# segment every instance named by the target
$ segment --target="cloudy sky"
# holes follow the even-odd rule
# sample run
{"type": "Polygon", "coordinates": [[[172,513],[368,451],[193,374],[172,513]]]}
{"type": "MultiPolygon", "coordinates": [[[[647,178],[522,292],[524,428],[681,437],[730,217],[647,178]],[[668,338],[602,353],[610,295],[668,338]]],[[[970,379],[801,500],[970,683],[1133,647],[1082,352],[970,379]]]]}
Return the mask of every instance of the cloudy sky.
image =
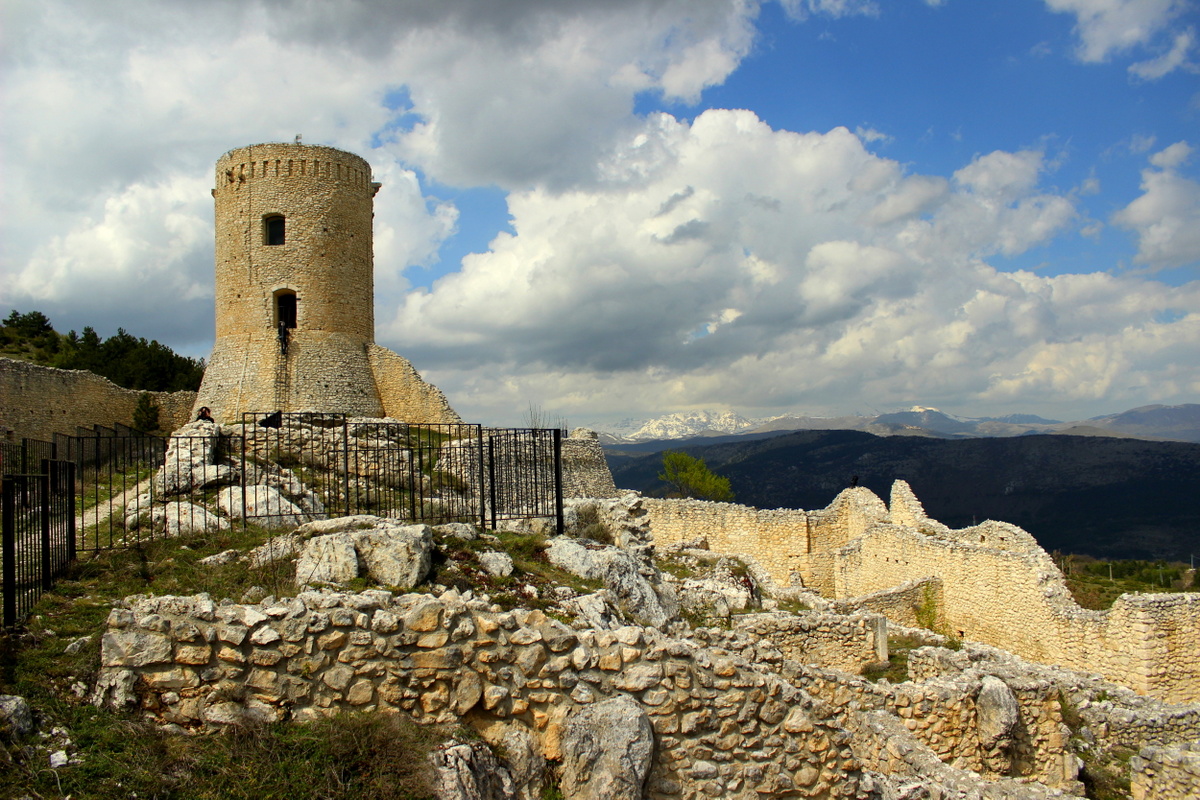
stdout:
{"type": "Polygon", "coordinates": [[[519,424],[531,404],[577,425],[696,409],[731,409],[746,415],[887,411],[922,403],[970,416],[1027,412],[1071,420],[1150,403],[1200,402],[1200,10],[1193,0],[338,0],[7,0],[3,3],[0,310],[42,310],[61,331],[90,324],[107,336],[119,327],[206,357],[213,337],[211,164],[228,148],[296,136],[367,157],[384,188],[376,198],[376,339],[406,356],[472,421],[519,424]]]}

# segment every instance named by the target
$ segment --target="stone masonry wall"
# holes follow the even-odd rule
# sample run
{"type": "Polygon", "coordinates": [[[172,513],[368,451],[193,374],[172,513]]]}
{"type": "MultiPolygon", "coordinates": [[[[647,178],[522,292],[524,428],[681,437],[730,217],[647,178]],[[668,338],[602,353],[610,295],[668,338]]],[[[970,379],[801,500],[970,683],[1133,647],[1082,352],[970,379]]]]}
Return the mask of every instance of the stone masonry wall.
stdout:
{"type": "Polygon", "coordinates": [[[616,487],[595,432],[580,428],[574,430],[569,437],[562,439],[563,495],[569,498],[614,498],[625,494],[616,487]]]}
{"type": "Polygon", "coordinates": [[[1147,747],[1131,760],[1131,792],[1134,800],[1194,800],[1200,793],[1200,741],[1165,747],[1147,747]]]}
{"type": "Polygon", "coordinates": [[[782,653],[784,658],[805,663],[812,663],[856,674],[866,665],[888,660],[886,619],[882,615],[870,614],[837,615],[811,611],[796,613],[768,613],[735,615],[732,620],[735,629],[771,641],[782,653]]]}
{"type": "Polygon", "coordinates": [[[574,710],[620,693],[635,699],[647,715],[655,733],[655,756],[646,791],[649,799],[749,798],[792,792],[811,798],[858,797],[866,783],[847,736],[834,722],[835,710],[784,680],[719,647],[699,647],[649,629],[627,627],[612,631],[574,630],[536,611],[491,612],[485,604],[450,591],[438,596],[370,591],[355,595],[307,591],[295,598],[251,605],[215,604],[207,596],[140,598],[112,611],[102,640],[101,665],[93,700],[117,707],[137,706],[157,719],[191,728],[254,719],[306,719],[343,710],[403,710],[423,722],[465,721],[485,733],[499,721],[520,726],[535,737],[542,757],[560,761],[563,726],[574,710]]]}
{"type": "MultiPolygon", "coordinates": [[[[704,537],[714,552],[750,555],[783,586],[798,580],[830,599],[844,601],[893,590],[912,581],[941,578],[934,616],[947,632],[1006,649],[1029,659],[1098,672],[1137,691],[1179,702],[1200,701],[1200,595],[1126,595],[1107,612],[1084,610],[1075,603],[1058,568],[1027,532],[1011,525],[991,521],[956,531],[928,518],[905,483],[898,482],[892,496],[895,514],[867,489],[846,489],[827,509],[811,512],[782,510],[762,511],[737,505],[686,500],[644,500],[656,545],[669,545],[704,537]]],[[[877,607],[902,625],[916,622],[910,597],[903,608],[877,607]]]]}
{"type": "Polygon", "coordinates": [[[901,728],[890,736],[898,750],[890,753],[878,751],[869,740],[856,735],[852,747],[875,770],[905,774],[911,771],[887,763],[912,751],[914,744],[923,744],[936,759],[996,780],[1009,776],[1031,778],[1052,787],[1074,789],[1077,768],[1068,744],[1068,729],[1064,726],[1058,699],[1058,689],[1053,681],[1006,674],[1003,681],[985,685],[982,674],[942,676],[931,674],[922,683],[874,683],[848,673],[785,656],[781,643],[769,635],[761,639],[740,628],[731,631],[700,629],[692,635],[698,642],[736,653],[768,671],[776,673],[838,710],[839,724],[858,733],[862,723],[858,713],[883,712],[901,728]],[[993,723],[996,692],[1012,696],[1010,725],[1000,732],[993,723]]]}
{"type": "Polygon", "coordinates": [[[435,386],[425,381],[409,361],[388,349],[376,344],[369,344],[366,352],[384,416],[404,421],[426,423],[458,423],[462,421],[458,414],[451,408],[444,394],[435,386]]]}
{"type": "MultiPolygon", "coordinates": [[[[56,433],[75,435],[77,427],[110,426],[116,423],[132,426],[134,410],[142,391],[121,388],[104,378],[87,371],[56,369],[14,359],[0,358],[0,425],[13,429],[14,436],[48,440],[56,433]]],[[[163,430],[172,431],[189,422],[196,392],[150,392],[151,396],[160,409],[160,424],[163,430]]]]}
{"type": "Polygon", "coordinates": [[[709,549],[715,552],[749,556],[769,572],[776,582],[785,586],[794,584],[793,574],[799,579],[809,572],[808,515],[805,511],[788,509],[762,510],[742,505],[698,500],[667,500],[647,497],[643,499],[643,506],[648,515],[656,546],[663,549],[699,538],[707,539],[709,549]]]}

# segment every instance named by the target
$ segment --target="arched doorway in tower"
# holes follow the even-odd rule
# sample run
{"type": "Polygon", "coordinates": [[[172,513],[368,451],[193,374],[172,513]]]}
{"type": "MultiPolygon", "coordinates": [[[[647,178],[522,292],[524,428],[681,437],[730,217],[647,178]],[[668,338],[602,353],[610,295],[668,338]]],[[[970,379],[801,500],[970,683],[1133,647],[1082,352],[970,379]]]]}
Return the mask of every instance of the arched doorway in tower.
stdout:
{"type": "Polygon", "coordinates": [[[275,306],[275,315],[274,328],[296,329],[298,320],[298,305],[296,292],[289,289],[282,289],[274,292],[275,306]]]}

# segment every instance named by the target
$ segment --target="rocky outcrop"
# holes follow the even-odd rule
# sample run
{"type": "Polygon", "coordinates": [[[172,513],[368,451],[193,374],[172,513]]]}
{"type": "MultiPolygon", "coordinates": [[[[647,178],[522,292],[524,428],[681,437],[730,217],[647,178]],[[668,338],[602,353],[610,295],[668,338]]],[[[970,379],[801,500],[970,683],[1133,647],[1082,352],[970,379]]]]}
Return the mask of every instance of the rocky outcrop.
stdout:
{"type": "MultiPolygon", "coordinates": [[[[575,800],[641,800],[653,755],[653,730],[649,717],[641,705],[625,695],[581,708],[568,719],[562,734],[563,759],[561,784],[564,795],[575,800]]],[[[714,764],[701,761],[692,766],[692,774],[703,773],[716,778],[720,772],[714,764]]]]}
{"type": "Polygon", "coordinates": [[[551,542],[546,551],[547,559],[553,564],[583,578],[603,581],[606,588],[614,596],[617,606],[645,625],[656,627],[665,626],[676,614],[678,607],[674,596],[663,586],[660,593],[647,577],[637,559],[628,552],[618,547],[564,537],[558,537],[551,542]]]}

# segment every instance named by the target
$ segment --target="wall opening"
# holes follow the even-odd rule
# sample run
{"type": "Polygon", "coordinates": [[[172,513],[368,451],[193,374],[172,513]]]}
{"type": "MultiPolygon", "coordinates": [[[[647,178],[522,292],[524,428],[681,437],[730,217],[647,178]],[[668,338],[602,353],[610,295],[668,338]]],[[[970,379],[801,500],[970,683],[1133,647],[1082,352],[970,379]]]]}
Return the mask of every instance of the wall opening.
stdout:
{"type": "Polygon", "coordinates": [[[289,329],[297,328],[297,296],[295,292],[290,290],[281,290],[275,293],[275,308],[276,314],[275,327],[283,327],[289,329]]]}
{"type": "Polygon", "coordinates": [[[264,243],[270,246],[285,244],[286,234],[285,216],[280,215],[274,215],[272,216],[264,217],[264,243]]]}

